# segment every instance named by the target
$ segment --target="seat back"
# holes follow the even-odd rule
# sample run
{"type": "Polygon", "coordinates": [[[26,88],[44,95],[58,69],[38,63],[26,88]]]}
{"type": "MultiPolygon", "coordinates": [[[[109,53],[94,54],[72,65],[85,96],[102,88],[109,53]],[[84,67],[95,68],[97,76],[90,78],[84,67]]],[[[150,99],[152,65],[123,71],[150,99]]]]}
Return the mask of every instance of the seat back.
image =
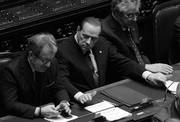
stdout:
{"type": "MultiPolygon", "coordinates": [[[[0,81],[1,79],[1,74],[2,70],[6,64],[10,61],[10,58],[1,58],[0,61],[0,81]]],[[[6,113],[3,108],[2,101],[1,100],[3,99],[0,99],[0,117],[7,115],[6,114],[6,113]]],[[[1,92],[0,94],[0,98],[3,98],[1,96],[1,92]]]]}
{"type": "MultiPolygon", "coordinates": [[[[1,81],[1,76],[3,68],[7,65],[8,62],[14,58],[18,57],[17,56],[21,55],[22,52],[18,52],[14,53],[8,53],[3,55],[5,56],[0,57],[0,79],[1,81]]],[[[0,94],[0,117],[7,115],[8,114],[4,111],[3,107],[2,102],[1,92],[0,94]]]]}
{"type": "Polygon", "coordinates": [[[180,0],[173,0],[161,4],[155,7],[154,11],[153,12],[153,30],[155,49],[156,62],[159,62],[171,64],[170,53],[172,40],[173,28],[174,23],[178,15],[179,17],[180,13],[180,0]]]}

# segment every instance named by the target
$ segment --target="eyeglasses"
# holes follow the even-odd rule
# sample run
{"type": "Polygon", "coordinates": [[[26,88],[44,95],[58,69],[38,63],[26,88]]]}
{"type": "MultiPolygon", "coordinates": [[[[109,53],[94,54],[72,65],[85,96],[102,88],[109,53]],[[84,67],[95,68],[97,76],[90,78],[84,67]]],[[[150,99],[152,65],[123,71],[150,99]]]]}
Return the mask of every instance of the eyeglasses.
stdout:
{"type": "Polygon", "coordinates": [[[46,65],[52,62],[54,58],[50,59],[45,58],[41,57],[36,57],[45,65],[46,65]]]}
{"type": "Polygon", "coordinates": [[[124,13],[124,16],[130,20],[136,20],[139,14],[137,13],[124,13]]]}

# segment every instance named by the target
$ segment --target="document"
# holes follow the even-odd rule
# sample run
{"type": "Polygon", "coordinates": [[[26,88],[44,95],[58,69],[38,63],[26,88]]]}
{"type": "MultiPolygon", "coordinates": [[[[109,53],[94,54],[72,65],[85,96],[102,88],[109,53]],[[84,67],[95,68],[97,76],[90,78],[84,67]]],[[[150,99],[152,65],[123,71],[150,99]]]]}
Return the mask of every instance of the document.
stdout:
{"type": "Polygon", "coordinates": [[[78,116],[72,115],[71,116],[73,117],[69,118],[64,118],[64,117],[60,115],[56,118],[49,118],[51,119],[47,118],[43,118],[46,120],[50,122],[67,122],[71,120],[73,120],[77,118],[78,118],[78,116]]]}
{"type": "Polygon", "coordinates": [[[107,101],[105,101],[89,106],[85,107],[85,109],[91,112],[99,114],[102,116],[103,116],[107,119],[105,120],[112,121],[117,120],[128,117],[132,116],[132,113],[130,113],[118,107],[115,107],[115,104],[107,101]]]}
{"type": "Polygon", "coordinates": [[[172,92],[170,93],[176,94],[176,90],[179,83],[180,82],[175,82],[171,80],[167,80],[169,81],[166,81],[165,85],[168,90],[172,92]]]}
{"type": "Polygon", "coordinates": [[[92,105],[85,107],[85,109],[93,113],[99,112],[103,110],[104,110],[115,107],[113,103],[112,105],[112,103],[107,101],[105,101],[92,105]]]}
{"type": "Polygon", "coordinates": [[[105,120],[112,121],[119,120],[124,118],[132,116],[132,113],[130,113],[120,108],[116,107],[112,108],[111,108],[100,112],[100,115],[105,117],[107,119],[105,120]]]}

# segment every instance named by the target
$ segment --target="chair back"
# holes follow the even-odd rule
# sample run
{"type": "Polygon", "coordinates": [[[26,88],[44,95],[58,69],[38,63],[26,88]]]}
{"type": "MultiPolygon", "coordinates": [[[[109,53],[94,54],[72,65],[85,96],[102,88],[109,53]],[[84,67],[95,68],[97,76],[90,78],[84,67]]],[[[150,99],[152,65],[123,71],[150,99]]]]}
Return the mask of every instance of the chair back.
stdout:
{"type": "Polygon", "coordinates": [[[172,40],[173,30],[173,26],[176,19],[180,14],[180,0],[170,0],[172,1],[165,2],[155,7],[154,11],[153,12],[153,33],[154,37],[155,51],[156,62],[159,62],[171,64],[172,62],[170,56],[171,55],[170,53],[172,40]]]}

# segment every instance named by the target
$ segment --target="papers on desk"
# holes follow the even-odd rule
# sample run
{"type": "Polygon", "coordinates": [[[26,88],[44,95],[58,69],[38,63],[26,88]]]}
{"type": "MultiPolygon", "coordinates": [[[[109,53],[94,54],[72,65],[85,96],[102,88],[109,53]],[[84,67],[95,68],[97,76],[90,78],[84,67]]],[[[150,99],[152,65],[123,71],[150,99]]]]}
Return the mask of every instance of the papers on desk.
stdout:
{"type": "Polygon", "coordinates": [[[71,118],[64,118],[64,117],[60,115],[56,118],[49,118],[51,119],[47,118],[43,118],[46,120],[52,122],[67,122],[71,120],[73,120],[79,117],[76,116],[74,115],[73,114],[71,118]]]}
{"type": "Polygon", "coordinates": [[[172,92],[170,93],[176,94],[176,90],[179,83],[180,82],[176,82],[169,80],[167,81],[166,81],[165,85],[168,90],[172,92]]]}
{"type": "Polygon", "coordinates": [[[99,114],[102,116],[103,116],[109,121],[119,120],[120,119],[132,116],[132,114],[120,108],[114,106],[114,104],[107,101],[105,101],[89,106],[85,107],[85,109],[91,112],[99,114]]]}
{"type": "Polygon", "coordinates": [[[99,112],[101,113],[99,114],[103,116],[107,119],[105,120],[112,121],[113,121],[121,119],[132,116],[132,113],[130,113],[120,108],[116,107],[112,108],[99,112]]]}
{"type": "Polygon", "coordinates": [[[85,109],[89,111],[94,113],[107,109],[115,107],[113,104],[107,101],[105,101],[92,105],[85,107],[85,109]]]}

